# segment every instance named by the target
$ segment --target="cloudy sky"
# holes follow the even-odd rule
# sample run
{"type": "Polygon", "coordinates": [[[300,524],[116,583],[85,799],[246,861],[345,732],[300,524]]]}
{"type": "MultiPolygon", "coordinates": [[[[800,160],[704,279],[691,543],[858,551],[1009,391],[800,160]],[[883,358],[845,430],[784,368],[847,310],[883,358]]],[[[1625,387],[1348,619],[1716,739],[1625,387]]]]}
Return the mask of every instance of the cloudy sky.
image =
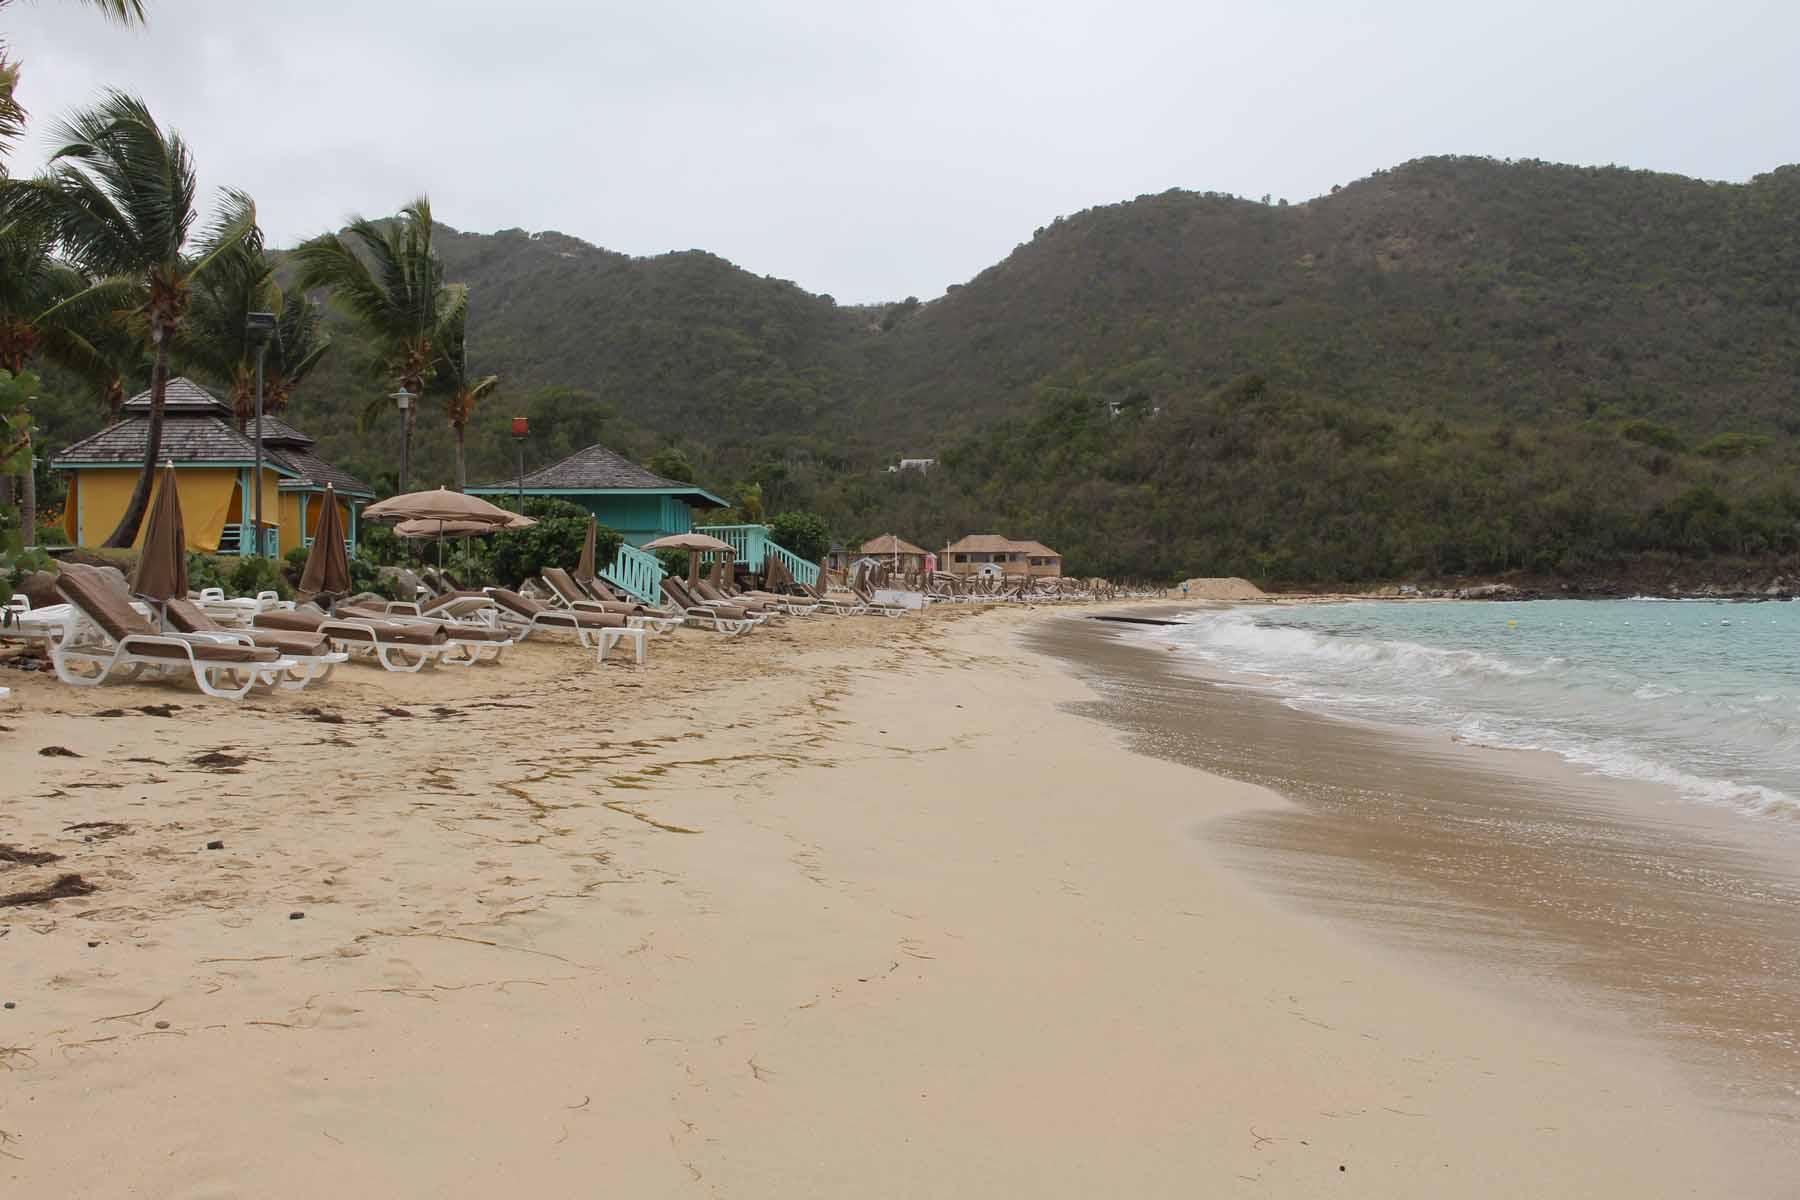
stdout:
{"type": "Polygon", "coordinates": [[[859,2],[740,0],[618,4],[597,0],[303,0],[147,0],[148,28],[119,31],[73,0],[25,0],[5,8],[0,24],[26,71],[21,94],[40,122],[14,169],[42,160],[47,119],[113,85],[137,92],[192,142],[206,182],[249,189],[273,240],[286,245],[358,213],[378,216],[425,190],[440,219],[465,230],[555,229],[634,255],[700,247],[847,302],[933,296],[996,261],[1054,216],[1173,187],[1302,199],[1420,154],[1465,153],[1628,165],[1736,181],[1800,157],[1800,89],[1792,72],[1800,9],[1792,0],[1498,0],[1271,0],[859,2]]]}

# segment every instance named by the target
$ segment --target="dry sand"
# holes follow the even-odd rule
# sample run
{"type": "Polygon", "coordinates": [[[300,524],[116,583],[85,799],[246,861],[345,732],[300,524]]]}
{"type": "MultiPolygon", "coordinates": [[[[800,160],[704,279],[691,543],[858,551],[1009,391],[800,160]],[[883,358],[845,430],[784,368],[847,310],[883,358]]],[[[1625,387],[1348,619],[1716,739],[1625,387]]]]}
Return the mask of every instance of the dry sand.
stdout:
{"type": "Polygon", "coordinates": [[[76,690],[8,671],[14,698],[0,702],[0,843],[64,855],[59,863],[0,867],[0,893],[80,872],[98,892],[1,913],[0,1102],[0,1176],[7,1194],[42,1196],[1275,1196],[1767,1196],[1756,1143],[1648,1050],[1520,1010],[1286,908],[1223,866],[1197,830],[1206,819],[1281,802],[1260,789],[1129,753],[1105,726],[1060,710],[1085,689],[1011,636],[1042,613],[939,610],[898,620],[818,618],[725,641],[689,631],[653,644],[650,667],[604,666],[567,645],[522,646],[500,667],[391,677],[357,665],[319,692],[233,704],[162,686],[76,690]]]}

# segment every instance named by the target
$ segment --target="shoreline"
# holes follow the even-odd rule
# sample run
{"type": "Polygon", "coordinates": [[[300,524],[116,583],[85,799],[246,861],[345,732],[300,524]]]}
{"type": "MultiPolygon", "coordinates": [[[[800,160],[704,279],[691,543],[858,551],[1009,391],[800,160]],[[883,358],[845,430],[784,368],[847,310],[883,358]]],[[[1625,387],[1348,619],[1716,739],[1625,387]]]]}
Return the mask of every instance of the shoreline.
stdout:
{"type": "Polygon", "coordinates": [[[232,708],[161,686],[73,690],[28,677],[0,707],[0,763],[29,793],[0,812],[0,841],[57,852],[102,888],[92,896],[0,912],[9,1010],[1,1018],[0,1179],[50,1194],[477,1194],[501,1186],[655,1195],[1246,1194],[1428,1196],[1777,1194],[1781,1155],[1692,1093],[1672,1064],[1632,1042],[1556,1023],[1272,901],[1191,828],[1292,811],[1274,792],[1133,752],[1120,732],[1070,710],[1097,697],[1064,663],[1020,650],[1019,631],[1071,615],[1055,608],[794,622],[726,642],[679,635],[639,671],[535,641],[501,667],[404,679],[344,669],[327,689],[232,708]],[[128,827],[92,842],[68,828],[93,819],[128,827]]]}
{"type": "Polygon", "coordinates": [[[1800,961],[1800,876],[1768,844],[1758,816],[1690,801],[1668,785],[1601,775],[1550,751],[1495,748],[1424,729],[1293,707],[1253,677],[1187,661],[1173,663],[1121,630],[1103,651],[1070,640],[1048,648],[1106,679],[1107,698],[1080,710],[1128,733],[1136,750],[1271,787],[1293,803],[1288,811],[1223,821],[1200,835],[1222,843],[1237,866],[1286,901],[1364,936],[1417,953],[1441,970],[1472,971],[1547,1011],[1571,1003],[1620,1027],[1673,1049],[1719,1103],[1779,1128],[1800,1125],[1800,1093],[1791,1084],[1800,1068],[1800,986],[1774,963],[1800,961]],[[1206,737],[1184,736],[1186,726],[1205,724],[1206,737]]]}

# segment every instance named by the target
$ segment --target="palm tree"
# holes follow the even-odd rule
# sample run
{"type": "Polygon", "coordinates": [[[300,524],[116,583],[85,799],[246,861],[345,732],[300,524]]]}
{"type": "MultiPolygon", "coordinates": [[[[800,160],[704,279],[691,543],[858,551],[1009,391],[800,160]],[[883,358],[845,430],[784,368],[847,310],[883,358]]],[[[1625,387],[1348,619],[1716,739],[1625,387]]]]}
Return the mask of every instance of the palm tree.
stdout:
{"type": "Polygon", "coordinates": [[[331,335],[323,328],[323,311],[303,293],[287,294],[277,289],[272,310],[277,313],[277,325],[266,363],[266,386],[265,409],[278,413],[287,407],[293,395],[332,347],[331,335]]]}
{"type": "MultiPolygon", "coordinates": [[[[329,287],[332,301],[359,323],[377,347],[390,381],[415,396],[422,396],[450,330],[462,322],[468,304],[465,285],[445,283],[443,265],[432,247],[433,223],[428,199],[420,196],[394,219],[380,222],[355,217],[344,231],[312,239],[293,251],[300,268],[298,284],[303,289],[329,287]]],[[[418,408],[409,406],[403,422],[402,467],[407,463],[418,408]]]]}
{"type": "Polygon", "coordinates": [[[245,193],[228,189],[195,257],[186,253],[195,213],[196,172],[186,143],[173,131],[164,132],[141,99],[110,90],[94,108],[79,110],[52,131],[62,144],[44,175],[7,184],[3,199],[14,217],[50,229],[65,257],[94,276],[129,283],[133,296],[130,319],[143,330],[152,350],[151,403],[144,466],[119,524],[105,542],[108,547],[131,545],[148,503],[160,449],[171,350],[190,303],[193,286],[239,243],[256,236],[255,205],[245,193]]]}
{"type": "MultiPolygon", "coordinates": [[[[20,63],[7,60],[4,41],[0,41],[0,156],[4,155],[23,130],[26,113],[14,96],[20,75],[20,63]]],[[[144,19],[142,0],[83,0],[91,6],[100,9],[104,16],[123,25],[141,24],[144,19]]],[[[5,9],[13,0],[0,0],[0,10],[5,9]]],[[[6,176],[4,163],[0,161],[0,179],[6,176]]]]}
{"type": "Polygon", "coordinates": [[[248,334],[248,316],[255,312],[271,312],[277,317],[274,335],[264,350],[264,412],[279,412],[331,346],[329,337],[321,328],[322,312],[303,293],[290,297],[275,278],[274,264],[266,257],[259,237],[250,237],[223,254],[196,292],[182,346],[188,361],[203,375],[228,389],[238,429],[244,432],[254,413],[258,344],[248,334]]]}
{"type": "Polygon", "coordinates": [[[466,485],[465,433],[467,425],[480,400],[494,392],[499,384],[499,375],[473,377],[468,370],[466,342],[466,320],[459,320],[448,332],[444,350],[438,361],[437,381],[444,400],[446,413],[455,434],[455,491],[462,492],[466,485]]]}

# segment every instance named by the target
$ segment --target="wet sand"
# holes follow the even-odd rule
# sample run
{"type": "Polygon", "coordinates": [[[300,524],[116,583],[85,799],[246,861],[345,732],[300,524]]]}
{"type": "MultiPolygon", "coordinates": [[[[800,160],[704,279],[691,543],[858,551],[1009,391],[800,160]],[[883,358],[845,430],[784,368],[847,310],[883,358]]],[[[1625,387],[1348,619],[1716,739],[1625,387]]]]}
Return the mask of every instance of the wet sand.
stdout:
{"type": "Polygon", "coordinates": [[[642,669],[550,641],[516,648],[502,665],[397,677],[357,665],[318,691],[231,704],[162,685],[78,690],[12,672],[0,711],[0,841],[60,861],[0,866],[5,893],[79,873],[95,891],[1,911],[0,1191],[25,1196],[790,1196],[1775,1197],[1791,1194],[1794,1148],[1701,1101],[1664,1054],[1613,1032],[1545,1018],[1500,993],[1304,914],[1259,890],[1193,831],[1284,809],[1269,790],[1131,752],[1108,726],[1068,711],[1095,696],[1055,662],[1020,648],[1019,631],[1069,614],[1013,609],[789,622],[730,641],[688,630],[655,642],[642,669]]]}
{"type": "MultiPolygon", "coordinates": [[[[1192,663],[1115,625],[1071,620],[1038,629],[1029,643],[1077,665],[1103,695],[1074,709],[1128,732],[1131,748],[1267,787],[1295,802],[1288,808],[1232,816],[1197,827],[1197,835],[1231,848],[1233,859],[1269,888],[1366,935],[1434,957],[1459,972],[1470,972],[1558,1017],[1643,1035],[1667,1047],[1692,1069],[1707,1095],[1777,1142],[1800,1143],[1800,839],[1789,825],[1695,804],[1666,789],[1592,776],[1548,754],[1476,748],[1433,733],[1352,722],[1295,710],[1253,684],[1192,663]]],[[[1168,620],[1182,609],[1163,607],[1145,614],[1168,620]]]]}

